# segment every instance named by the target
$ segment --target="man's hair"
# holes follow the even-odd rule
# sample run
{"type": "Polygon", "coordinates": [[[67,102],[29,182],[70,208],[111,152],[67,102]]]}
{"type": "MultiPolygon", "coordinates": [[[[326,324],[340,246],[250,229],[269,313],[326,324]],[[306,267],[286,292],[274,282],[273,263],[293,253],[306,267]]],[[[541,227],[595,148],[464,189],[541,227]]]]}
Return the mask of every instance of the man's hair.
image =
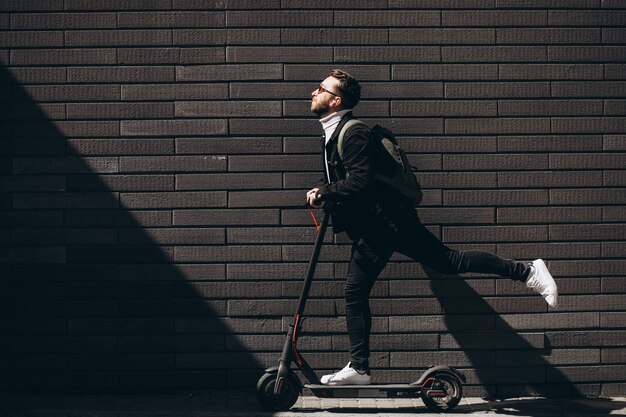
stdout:
{"type": "Polygon", "coordinates": [[[354,108],[358,103],[361,96],[361,87],[357,80],[349,74],[339,69],[333,69],[329,75],[339,80],[338,86],[340,91],[343,104],[343,108],[350,109],[354,108]]]}

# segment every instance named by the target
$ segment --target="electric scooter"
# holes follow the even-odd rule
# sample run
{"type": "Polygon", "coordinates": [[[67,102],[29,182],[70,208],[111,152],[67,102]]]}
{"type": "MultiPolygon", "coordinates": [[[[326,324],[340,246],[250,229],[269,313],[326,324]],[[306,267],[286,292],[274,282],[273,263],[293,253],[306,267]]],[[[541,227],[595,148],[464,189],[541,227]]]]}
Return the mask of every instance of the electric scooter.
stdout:
{"type": "Polygon", "coordinates": [[[317,235],[313,251],[293,322],[290,326],[278,365],[267,369],[257,383],[257,397],[263,407],[273,411],[286,411],[294,405],[305,387],[316,396],[322,398],[371,398],[420,397],[429,410],[437,412],[445,410],[451,410],[458,405],[462,397],[462,381],[465,382],[465,376],[455,369],[446,365],[432,366],[411,383],[376,384],[370,385],[322,385],[319,378],[297,349],[297,342],[302,330],[303,314],[321,248],[330,217],[330,203],[324,206],[324,214],[317,235]],[[303,386],[300,380],[291,368],[292,362],[296,365],[308,383],[303,386]]]}

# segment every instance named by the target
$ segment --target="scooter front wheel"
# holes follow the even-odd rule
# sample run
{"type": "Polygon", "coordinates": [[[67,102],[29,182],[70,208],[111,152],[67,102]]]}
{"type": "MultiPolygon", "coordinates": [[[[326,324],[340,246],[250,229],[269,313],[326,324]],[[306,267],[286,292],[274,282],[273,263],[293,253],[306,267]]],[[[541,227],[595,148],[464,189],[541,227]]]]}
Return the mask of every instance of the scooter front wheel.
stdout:
{"type": "Polygon", "coordinates": [[[436,372],[429,377],[429,384],[423,390],[421,394],[423,402],[429,410],[434,412],[449,411],[455,408],[459,403],[462,398],[462,385],[460,380],[457,376],[447,372],[436,372]]]}
{"type": "Polygon", "coordinates": [[[277,372],[271,372],[269,373],[265,373],[259,380],[257,384],[257,397],[262,406],[267,409],[273,411],[285,411],[291,408],[296,402],[300,394],[299,389],[292,379],[296,375],[291,375],[290,377],[283,380],[278,395],[274,393],[275,387],[277,380],[277,372]]]}

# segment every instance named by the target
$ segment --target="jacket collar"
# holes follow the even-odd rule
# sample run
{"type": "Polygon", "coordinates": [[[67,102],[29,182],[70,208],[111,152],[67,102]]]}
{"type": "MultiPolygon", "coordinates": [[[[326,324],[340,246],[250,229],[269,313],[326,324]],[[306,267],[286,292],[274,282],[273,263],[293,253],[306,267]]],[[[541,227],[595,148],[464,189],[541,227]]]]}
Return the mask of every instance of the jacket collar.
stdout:
{"type": "Polygon", "coordinates": [[[338,140],[338,137],[342,128],[347,122],[349,120],[354,118],[354,117],[351,110],[343,116],[341,120],[337,126],[330,139],[327,143],[326,146],[329,144],[338,140]]]}

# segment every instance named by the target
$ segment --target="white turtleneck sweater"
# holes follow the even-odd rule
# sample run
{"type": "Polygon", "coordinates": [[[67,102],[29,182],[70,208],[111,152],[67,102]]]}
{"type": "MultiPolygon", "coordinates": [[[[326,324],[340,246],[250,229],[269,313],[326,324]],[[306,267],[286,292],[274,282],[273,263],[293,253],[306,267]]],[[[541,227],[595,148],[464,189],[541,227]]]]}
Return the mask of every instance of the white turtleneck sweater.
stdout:
{"type": "MultiPolygon", "coordinates": [[[[349,109],[347,110],[342,110],[329,115],[319,120],[322,125],[324,131],[325,137],[325,145],[326,145],[334,133],[336,129],[344,115],[353,110],[349,109]]],[[[326,170],[327,178],[330,179],[330,175],[328,165],[326,162],[324,165],[326,170]]],[[[326,148],[324,148],[324,161],[328,161],[328,156],[326,153],[326,148]]]]}

